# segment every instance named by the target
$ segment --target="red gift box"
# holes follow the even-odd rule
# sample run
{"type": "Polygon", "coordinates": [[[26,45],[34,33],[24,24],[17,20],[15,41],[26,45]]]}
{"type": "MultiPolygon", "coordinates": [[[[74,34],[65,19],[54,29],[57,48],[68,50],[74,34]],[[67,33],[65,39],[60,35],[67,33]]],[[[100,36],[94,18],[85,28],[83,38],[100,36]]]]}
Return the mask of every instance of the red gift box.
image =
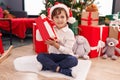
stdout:
{"type": "Polygon", "coordinates": [[[36,26],[37,26],[39,31],[40,31],[41,36],[43,40],[44,41],[52,38],[56,38],[56,37],[55,33],[53,29],[53,24],[49,22],[51,21],[43,14],[41,15],[35,20],[36,24],[36,26]]]}
{"type": "MultiPolygon", "coordinates": [[[[119,42],[117,46],[120,50],[120,32],[118,32],[118,40],[119,42]]],[[[120,55],[116,50],[116,55],[119,56],[120,56],[120,55]]]]}
{"type": "Polygon", "coordinates": [[[36,27],[36,23],[34,23],[33,26],[33,47],[36,53],[38,54],[42,52],[47,52],[47,46],[43,40],[41,36],[37,26],[36,27]]]}
{"type": "Polygon", "coordinates": [[[0,6],[0,18],[3,18],[3,10],[0,6]]]}
{"type": "Polygon", "coordinates": [[[2,37],[2,33],[0,33],[0,54],[3,54],[4,52],[4,50],[1,37],[2,37]]]}
{"type": "MultiPolygon", "coordinates": [[[[120,26],[119,25],[117,26],[118,25],[112,25],[114,26],[110,26],[109,29],[109,36],[110,38],[114,38],[118,40],[119,42],[117,46],[116,47],[120,48],[120,26]]],[[[117,56],[120,56],[120,55],[116,50],[115,53],[117,56]]],[[[113,24],[117,24],[117,22],[112,21],[115,23],[113,24]]]]}
{"type": "Polygon", "coordinates": [[[88,26],[90,27],[81,25],[79,27],[81,28],[80,35],[84,36],[84,38],[85,36],[88,41],[91,47],[91,52],[89,54],[90,58],[94,58],[100,56],[98,55],[102,55],[100,54],[101,52],[101,48],[104,44],[104,41],[105,43],[107,36],[108,38],[108,32],[109,28],[106,26],[96,26],[98,27],[94,26],[88,26]]]}

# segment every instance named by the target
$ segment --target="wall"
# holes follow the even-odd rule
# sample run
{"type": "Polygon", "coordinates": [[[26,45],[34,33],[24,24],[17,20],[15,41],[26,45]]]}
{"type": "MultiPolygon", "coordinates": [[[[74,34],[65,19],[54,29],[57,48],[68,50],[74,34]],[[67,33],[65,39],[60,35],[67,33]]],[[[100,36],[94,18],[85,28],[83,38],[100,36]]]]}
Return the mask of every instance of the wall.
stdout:
{"type": "Polygon", "coordinates": [[[3,9],[4,9],[8,8],[6,7],[7,3],[7,0],[0,0],[0,3],[4,2],[2,3],[5,5],[0,5],[3,9]]]}
{"type": "Polygon", "coordinates": [[[0,0],[0,2],[2,2],[12,10],[15,11],[22,11],[23,9],[23,0],[0,0]]]}
{"type": "Polygon", "coordinates": [[[22,1],[24,0],[7,0],[8,7],[9,5],[11,8],[11,10],[16,11],[22,11],[23,9],[22,5],[23,7],[22,1]]]}
{"type": "Polygon", "coordinates": [[[115,4],[114,13],[120,12],[120,0],[115,0],[115,4]]]}
{"type": "MultiPolygon", "coordinates": [[[[23,1],[25,0],[0,0],[1,1],[5,2],[10,8],[11,6],[11,10],[20,11],[24,10],[23,9],[23,1]]],[[[114,11],[112,12],[117,13],[119,11],[120,13],[120,3],[119,5],[120,1],[120,0],[115,0],[115,4],[114,11]]]]}
{"type": "Polygon", "coordinates": [[[0,2],[2,2],[6,3],[7,0],[0,0],[0,2]]]}

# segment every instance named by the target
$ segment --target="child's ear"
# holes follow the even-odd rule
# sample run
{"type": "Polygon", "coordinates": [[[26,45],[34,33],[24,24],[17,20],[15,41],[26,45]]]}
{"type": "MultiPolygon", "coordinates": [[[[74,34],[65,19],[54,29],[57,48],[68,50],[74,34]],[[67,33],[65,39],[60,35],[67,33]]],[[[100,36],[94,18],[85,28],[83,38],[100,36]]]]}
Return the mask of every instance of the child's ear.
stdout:
{"type": "Polygon", "coordinates": [[[67,20],[68,22],[68,18],[67,16],[67,20]]]}

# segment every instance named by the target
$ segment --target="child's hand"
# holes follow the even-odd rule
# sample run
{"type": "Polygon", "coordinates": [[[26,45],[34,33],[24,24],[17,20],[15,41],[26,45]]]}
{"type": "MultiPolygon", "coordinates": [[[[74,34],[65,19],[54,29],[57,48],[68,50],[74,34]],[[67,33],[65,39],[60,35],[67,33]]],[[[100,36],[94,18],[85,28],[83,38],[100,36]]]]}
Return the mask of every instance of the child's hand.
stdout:
{"type": "Polygon", "coordinates": [[[49,39],[44,42],[47,44],[53,46],[56,42],[54,39],[49,39]]]}
{"type": "Polygon", "coordinates": [[[59,45],[56,40],[57,39],[51,38],[47,40],[46,39],[45,43],[52,46],[57,47],[55,48],[59,49],[59,45]]]}

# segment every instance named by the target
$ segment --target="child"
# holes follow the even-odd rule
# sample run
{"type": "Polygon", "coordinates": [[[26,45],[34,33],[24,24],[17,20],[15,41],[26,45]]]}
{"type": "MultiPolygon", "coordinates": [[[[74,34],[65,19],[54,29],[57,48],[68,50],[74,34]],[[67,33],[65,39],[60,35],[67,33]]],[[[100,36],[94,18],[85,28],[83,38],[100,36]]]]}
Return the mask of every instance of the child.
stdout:
{"type": "Polygon", "coordinates": [[[38,54],[37,59],[43,66],[43,69],[41,70],[50,70],[54,72],[58,72],[64,74],[68,76],[75,77],[75,75],[71,69],[73,67],[77,65],[78,63],[78,61],[76,57],[75,58],[72,50],[73,45],[75,41],[74,33],[73,33],[71,29],[69,29],[67,22],[68,22],[69,16],[69,10],[67,6],[63,4],[58,4],[56,5],[52,7],[51,6],[50,13],[50,17],[53,21],[55,25],[54,30],[56,34],[58,41],[57,39],[57,43],[55,39],[52,39],[46,40],[46,44],[50,45],[49,46],[48,50],[49,54],[43,53],[38,54]]]}

